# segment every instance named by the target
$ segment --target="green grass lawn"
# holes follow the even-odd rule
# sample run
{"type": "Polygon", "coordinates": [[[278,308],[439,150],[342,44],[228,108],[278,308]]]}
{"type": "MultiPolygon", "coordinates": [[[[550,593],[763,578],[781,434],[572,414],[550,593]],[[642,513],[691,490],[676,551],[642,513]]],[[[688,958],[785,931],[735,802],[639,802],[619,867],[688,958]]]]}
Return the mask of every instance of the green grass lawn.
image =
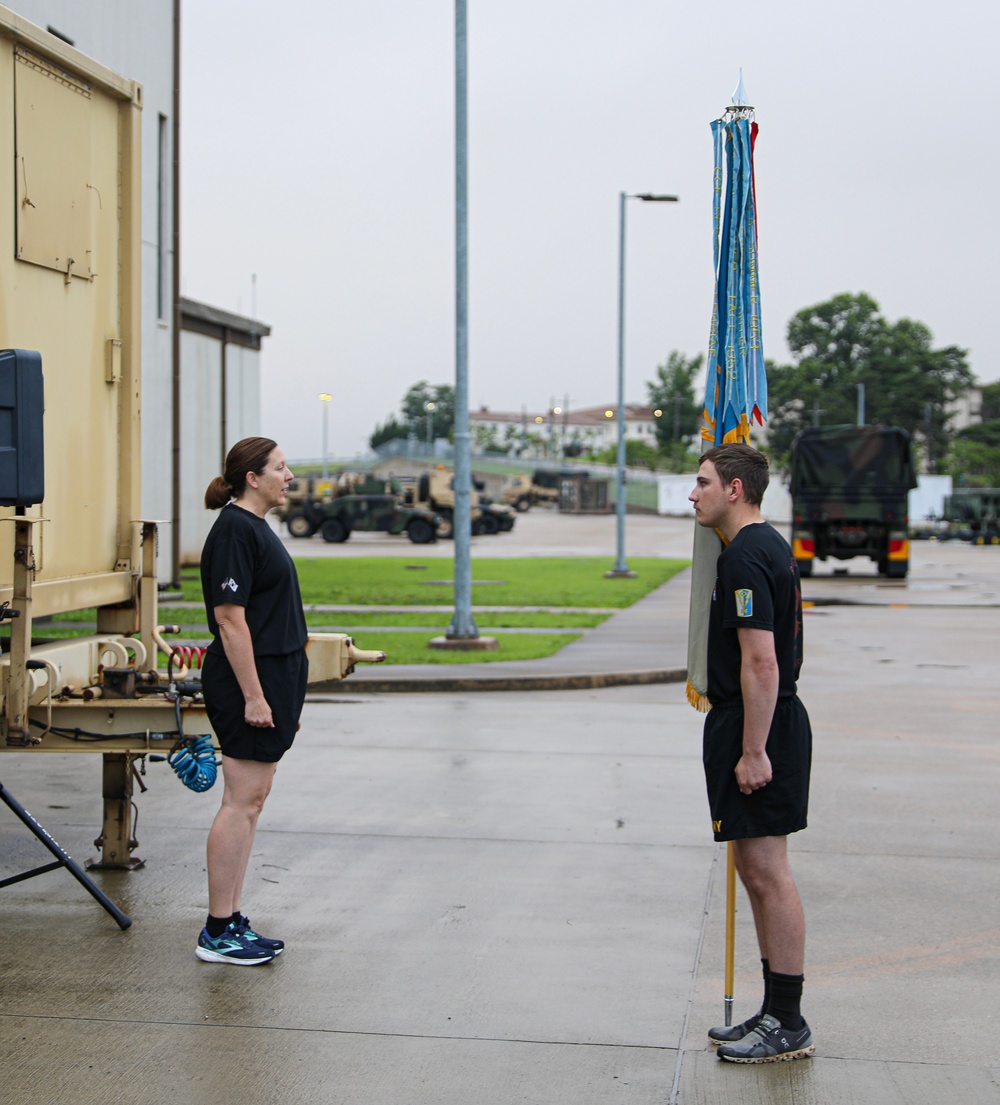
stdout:
{"type": "MultiPolygon", "coordinates": [[[[472,605],[508,606],[603,607],[625,608],[663,583],[689,564],[685,559],[631,558],[628,566],[638,574],[636,579],[604,579],[612,564],[609,558],[527,558],[505,559],[476,558],[472,562],[472,605]]],[[[414,558],[296,558],[296,564],[304,604],[371,605],[424,605],[453,603],[452,561],[414,558]]],[[[200,601],[202,597],[197,573],[185,573],[182,583],[185,600],[200,601]]]]}
{"type": "MultiPolygon", "coordinates": [[[[608,615],[577,610],[524,610],[517,607],[625,608],[688,566],[688,560],[641,558],[628,561],[637,579],[609,580],[602,574],[612,566],[607,558],[473,559],[472,605],[509,608],[474,614],[479,630],[553,629],[553,633],[496,632],[499,648],[495,652],[436,650],[427,649],[429,637],[442,635],[450,622],[454,601],[451,560],[361,558],[301,558],[295,560],[310,630],[337,632],[350,627],[362,648],[385,650],[388,664],[454,664],[534,659],[554,654],[580,635],[564,631],[593,628],[608,615]],[[430,613],[418,611],[391,613],[364,608],[374,606],[438,605],[447,609],[430,613]],[[337,612],[308,610],[309,606],[327,604],[351,607],[337,612]],[[392,631],[405,627],[426,628],[428,633],[392,631]]],[[[184,631],[177,641],[203,640],[208,637],[197,570],[183,573],[183,601],[199,603],[197,607],[160,606],[160,624],[179,624],[184,631]]],[[[37,624],[35,638],[64,638],[94,632],[94,609],[58,615],[53,625],[37,624]]]]}

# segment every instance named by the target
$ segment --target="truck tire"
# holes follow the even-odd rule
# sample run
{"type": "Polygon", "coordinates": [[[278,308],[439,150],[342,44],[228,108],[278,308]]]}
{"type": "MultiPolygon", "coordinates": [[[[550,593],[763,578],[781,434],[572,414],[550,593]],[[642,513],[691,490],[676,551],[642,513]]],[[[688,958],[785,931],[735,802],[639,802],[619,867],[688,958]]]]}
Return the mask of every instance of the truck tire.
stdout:
{"type": "Polygon", "coordinates": [[[316,531],[314,524],[301,511],[288,515],[285,521],[289,533],[292,537],[301,538],[311,537],[316,531]]]}
{"type": "Polygon", "coordinates": [[[515,507],[518,512],[526,512],[530,509],[531,503],[530,498],[525,496],[518,499],[515,504],[515,507]]]}
{"type": "Polygon", "coordinates": [[[796,561],[798,567],[800,578],[806,578],[812,576],[813,573],[814,559],[802,560],[801,559],[796,561]]]}
{"type": "Polygon", "coordinates": [[[344,523],[338,518],[331,518],[324,521],[320,527],[320,533],[324,541],[331,543],[341,543],[347,540],[350,535],[350,531],[344,523]]]}
{"type": "Polygon", "coordinates": [[[898,561],[890,561],[887,566],[886,573],[886,577],[890,579],[905,579],[908,573],[908,561],[896,560],[898,561]]]}
{"type": "Polygon", "coordinates": [[[481,519],[481,524],[482,532],[487,535],[494,535],[498,533],[500,528],[500,523],[496,516],[486,512],[481,519]]]}
{"type": "Polygon", "coordinates": [[[433,527],[430,522],[422,518],[415,518],[408,525],[406,531],[410,541],[417,544],[431,543],[437,538],[433,527]]]}
{"type": "Polygon", "coordinates": [[[450,539],[454,537],[454,522],[452,512],[443,510],[439,512],[441,520],[439,524],[437,534],[439,538],[450,539]]]}

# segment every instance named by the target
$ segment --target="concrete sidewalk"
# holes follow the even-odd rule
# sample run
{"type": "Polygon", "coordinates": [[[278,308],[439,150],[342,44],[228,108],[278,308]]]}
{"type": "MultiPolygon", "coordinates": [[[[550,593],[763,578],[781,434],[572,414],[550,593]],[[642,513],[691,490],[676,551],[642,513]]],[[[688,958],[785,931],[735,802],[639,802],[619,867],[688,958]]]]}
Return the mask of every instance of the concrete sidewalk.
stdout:
{"type": "MultiPolygon", "coordinates": [[[[736,1105],[938,1105],[995,1105],[1000,1099],[996,993],[1000,835],[995,583],[1000,557],[989,549],[922,564],[911,583],[868,605],[823,604],[808,611],[802,692],[817,731],[811,824],[790,843],[809,924],[805,1011],[817,1037],[815,1059],[744,1068],[717,1061],[703,1031],[723,1018],[724,849],[711,843],[700,763],[701,717],[688,707],[680,681],[532,693],[360,694],[346,683],[308,700],[297,745],[282,763],[251,857],[244,906],[260,928],[289,942],[283,957],[267,967],[240,970],[198,962],[192,948],[205,911],[203,843],[220,795],[188,792],[164,764],[149,764],[138,806],[143,870],[94,875],[135,922],[125,933],[62,871],[0,890],[0,1100],[21,1105],[188,1105],[736,1105]]],[[[100,819],[101,757],[17,752],[0,755],[0,778],[78,860],[88,857],[100,819]]],[[[599,651],[607,627],[648,671],[682,664],[687,589],[679,578],[587,638],[599,651]],[[647,656],[636,643],[645,634],[657,644],[647,656]]],[[[755,1009],[761,988],[749,913],[741,898],[737,920],[736,1020],[755,1009]]],[[[0,807],[0,878],[45,860],[39,845],[0,807]]],[[[809,585],[823,602],[877,582],[833,577],[809,585]]]]}

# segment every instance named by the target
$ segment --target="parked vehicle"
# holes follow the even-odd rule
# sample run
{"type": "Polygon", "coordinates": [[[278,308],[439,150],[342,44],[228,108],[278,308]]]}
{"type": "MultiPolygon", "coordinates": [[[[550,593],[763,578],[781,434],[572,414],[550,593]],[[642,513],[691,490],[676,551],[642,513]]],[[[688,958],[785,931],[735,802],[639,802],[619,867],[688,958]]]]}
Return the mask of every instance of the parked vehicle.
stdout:
{"type": "Polygon", "coordinates": [[[318,532],[325,542],[338,543],[348,540],[353,532],[383,532],[394,535],[405,533],[412,543],[422,544],[436,541],[441,518],[430,510],[403,506],[394,494],[350,494],[328,499],[318,499],[302,504],[300,514],[309,525],[310,534],[293,534],[297,536],[307,536],[318,532]]]}
{"type": "MultiPolygon", "coordinates": [[[[402,490],[402,501],[404,505],[431,511],[440,517],[438,536],[444,538],[454,537],[454,518],[455,496],[452,471],[444,469],[436,469],[423,473],[417,478],[403,478],[399,480],[402,490]]],[[[478,494],[471,491],[471,520],[472,534],[477,535],[487,532],[497,533],[499,526],[493,529],[494,522],[484,522],[484,512],[477,503],[478,494]]]]}
{"type": "Polygon", "coordinates": [[[559,502],[562,479],[567,476],[587,476],[587,472],[578,468],[560,469],[536,468],[530,476],[524,472],[506,477],[502,486],[502,494],[505,502],[518,511],[523,512],[529,510],[532,505],[546,504],[555,506],[559,502]]]}
{"type": "Polygon", "coordinates": [[[828,426],[807,428],[798,435],[792,446],[791,475],[793,553],[802,576],[811,576],[815,561],[866,556],[877,562],[879,573],[891,578],[905,578],[909,566],[908,493],[917,483],[909,432],[899,427],[828,426]]]}

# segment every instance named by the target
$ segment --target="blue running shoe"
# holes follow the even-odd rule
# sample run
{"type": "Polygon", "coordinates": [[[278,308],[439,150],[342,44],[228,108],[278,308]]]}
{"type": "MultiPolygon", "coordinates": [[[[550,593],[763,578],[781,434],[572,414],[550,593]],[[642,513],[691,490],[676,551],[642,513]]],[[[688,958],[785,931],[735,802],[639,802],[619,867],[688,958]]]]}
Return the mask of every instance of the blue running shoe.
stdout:
{"type": "Polygon", "coordinates": [[[196,948],[196,954],[202,961],[252,966],[272,962],[276,953],[258,946],[231,923],[221,936],[212,938],[208,933],[207,929],[203,928],[199,936],[196,948]]]}
{"type": "Polygon", "coordinates": [[[235,930],[257,946],[271,952],[275,956],[281,954],[285,947],[284,941],[277,939],[269,938],[259,934],[252,928],[248,917],[241,915],[239,921],[234,923],[235,930]]]}

